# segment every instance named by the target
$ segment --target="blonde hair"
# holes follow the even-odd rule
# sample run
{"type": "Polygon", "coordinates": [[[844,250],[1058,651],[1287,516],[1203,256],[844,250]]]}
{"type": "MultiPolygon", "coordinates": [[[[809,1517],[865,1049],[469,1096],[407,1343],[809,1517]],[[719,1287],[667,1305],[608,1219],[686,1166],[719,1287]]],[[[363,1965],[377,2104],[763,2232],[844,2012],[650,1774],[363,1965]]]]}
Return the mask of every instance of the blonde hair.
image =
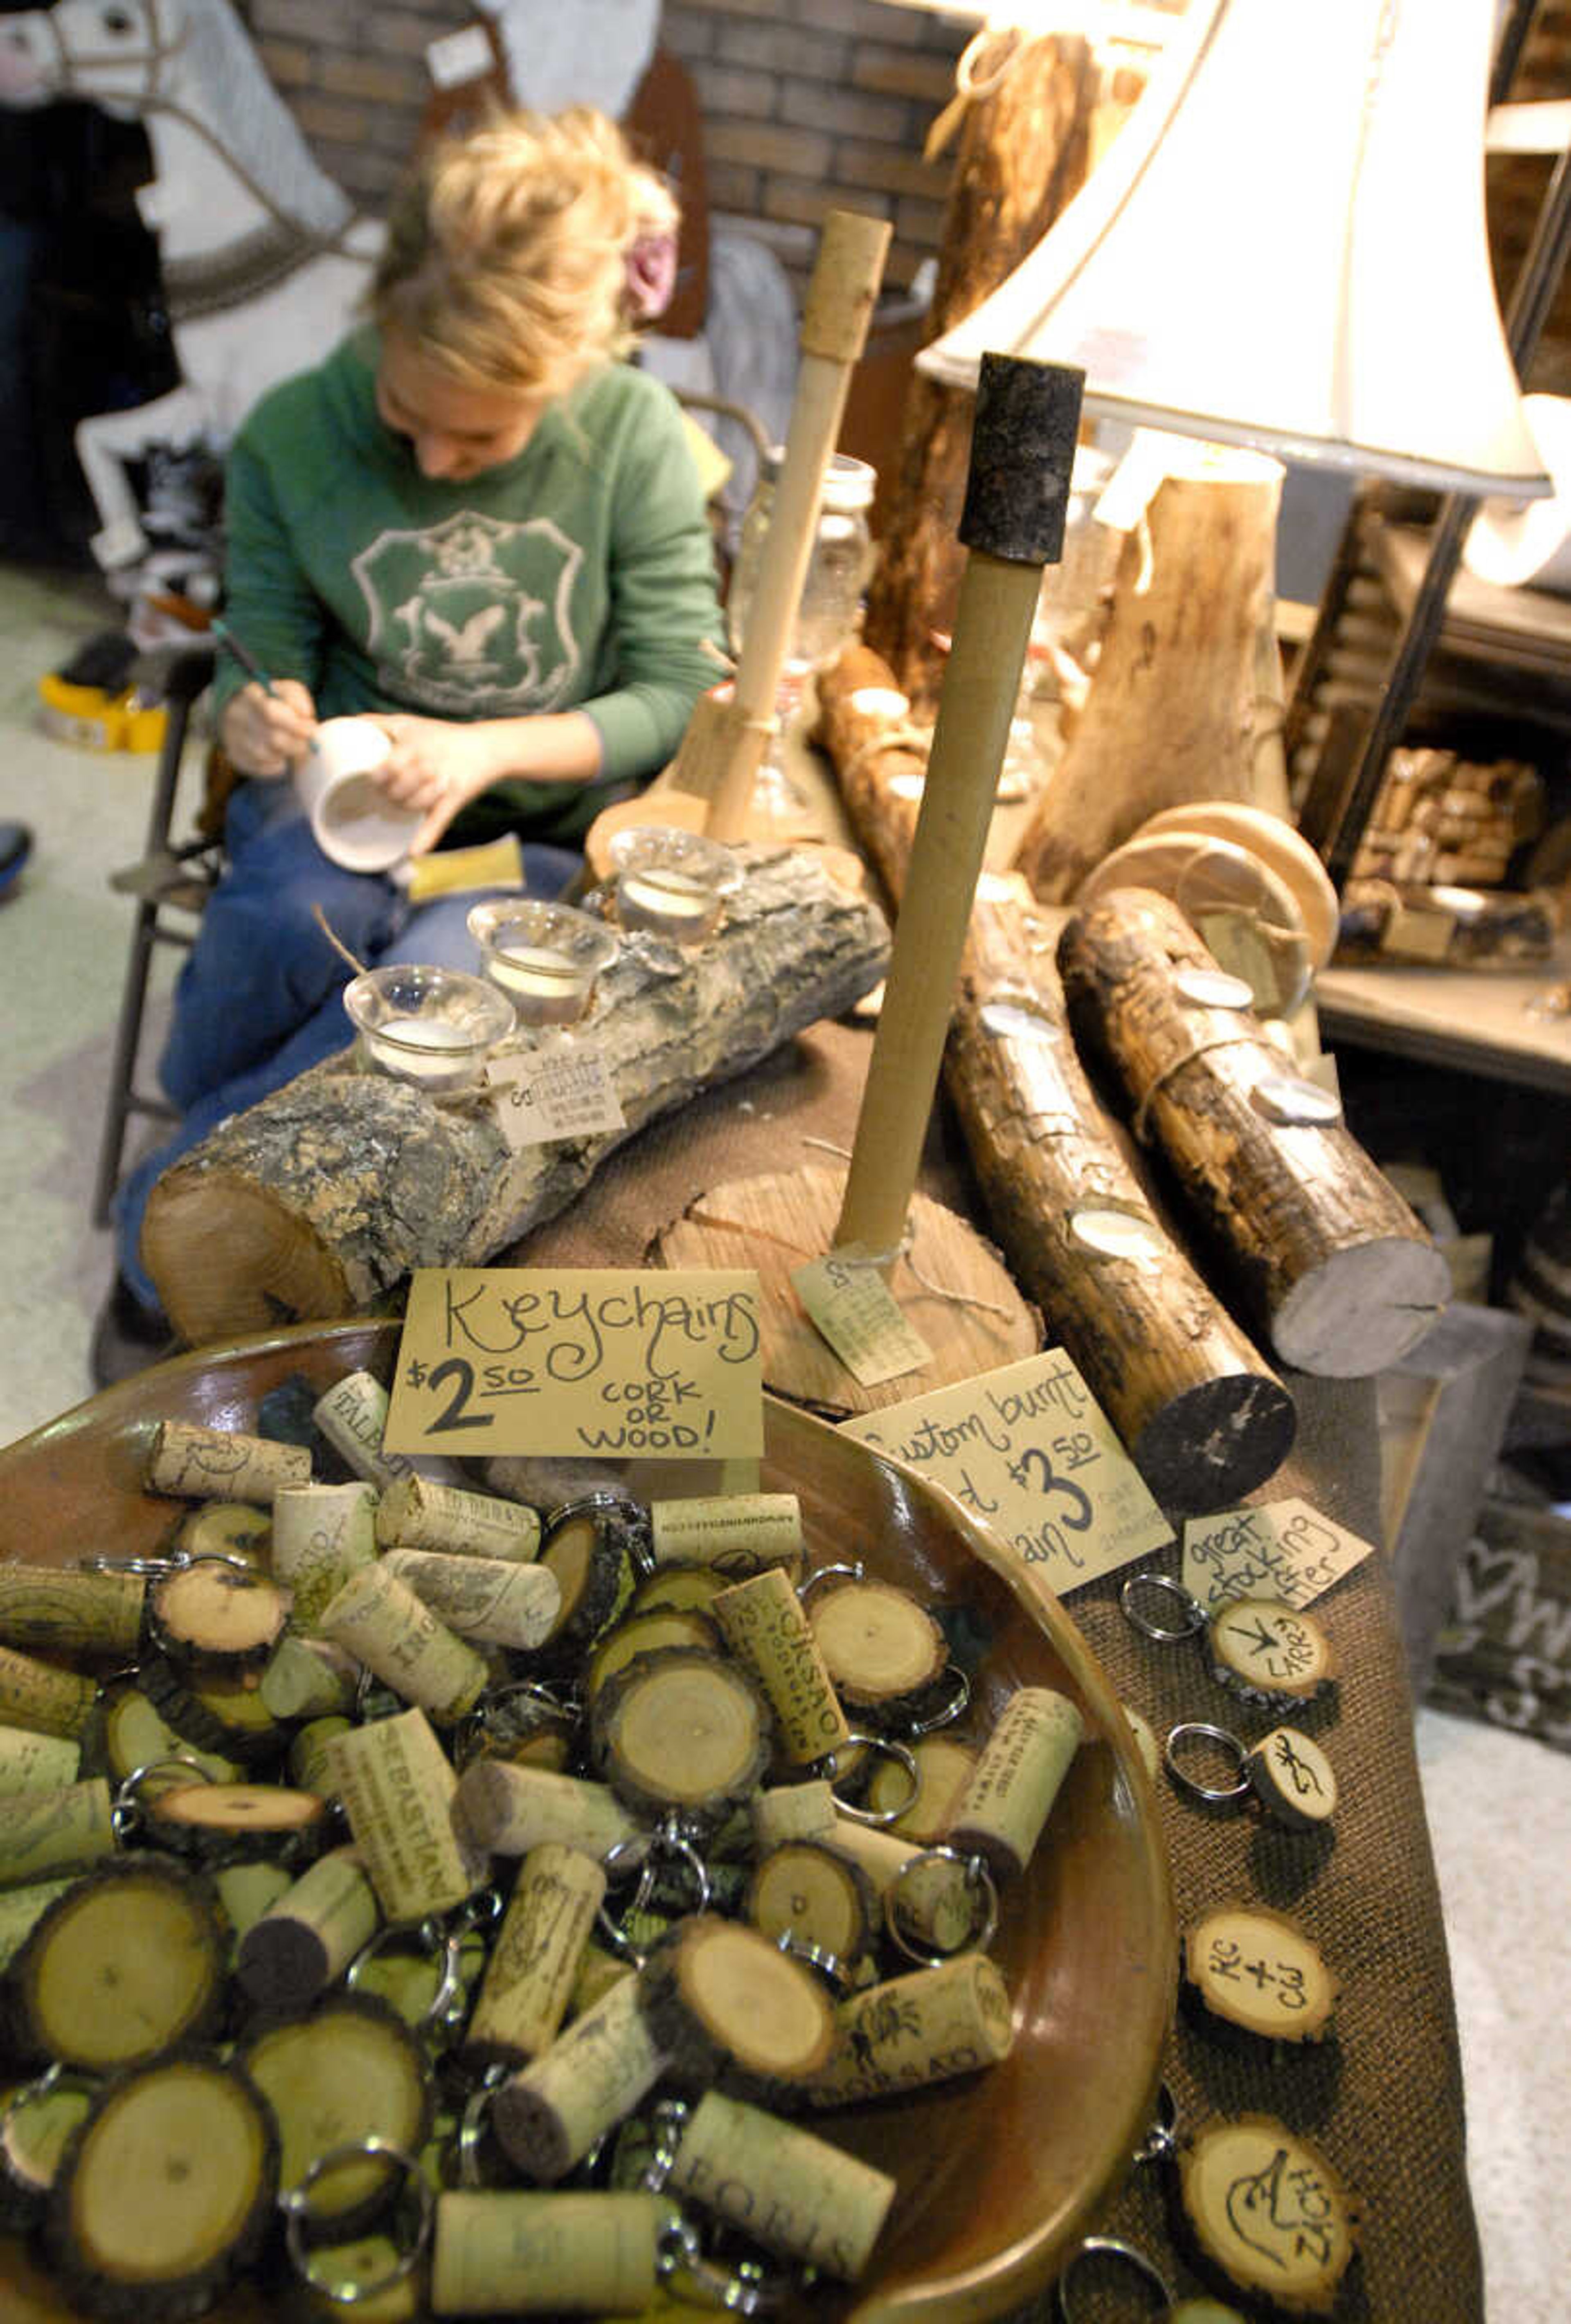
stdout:
{"type": "Polygon", "coordinates": [[[415,342],[424,358],[465,386],[551,398],[565,392],[586,372],[622,354],[629,344],[626,254],[640,234],[673,231],[677,206],[660,179],[633,158],[619,128],[588,106],[574,106],[553,117],[523,112],[498,114],[465,136],[435,142],[393,201],[386,241],[368,296],[374,320],[415,342]]]}

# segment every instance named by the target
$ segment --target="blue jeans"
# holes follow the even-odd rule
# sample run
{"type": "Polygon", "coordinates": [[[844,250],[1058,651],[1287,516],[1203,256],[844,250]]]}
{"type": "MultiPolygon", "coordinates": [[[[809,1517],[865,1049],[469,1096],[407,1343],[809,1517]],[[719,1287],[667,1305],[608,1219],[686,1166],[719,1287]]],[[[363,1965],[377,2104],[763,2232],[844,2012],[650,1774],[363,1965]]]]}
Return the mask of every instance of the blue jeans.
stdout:
{"type": "MultiPolygon", "coordinates": [[[[150,1190],[162,1173],[227,1117],[245,1110],[347,1045],[352,1032],[340,997],[352,971],[324,934],[314,909],[318,905],[341,945],[367,966],[397,962],[478,969],[478,950],[465,924],[477,892],[467,891],[414,907],[391,879],[342,871],[321,854],[291,783],[247,781],[231,796],[226,825],[226,872],[203,914],[195,944],[180,973],[159,1077],[182,1118],[170,1140],[141,1159],[117,1189],[114,1207],[119,1269],[139,1301],[156,1314],[159,1296],[138,1256],[142,1222],[150,1190]]],[[[522,850],[528,893],[547,898],[559,894],[580,868],[581,857],[564,848],[529,843],[522,850]]]]}

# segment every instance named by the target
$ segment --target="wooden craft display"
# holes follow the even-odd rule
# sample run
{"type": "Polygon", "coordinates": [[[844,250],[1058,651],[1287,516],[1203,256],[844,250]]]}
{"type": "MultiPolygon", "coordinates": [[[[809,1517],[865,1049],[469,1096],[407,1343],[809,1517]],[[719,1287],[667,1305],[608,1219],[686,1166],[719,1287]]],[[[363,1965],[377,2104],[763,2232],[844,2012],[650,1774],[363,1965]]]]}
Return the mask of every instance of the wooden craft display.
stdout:
{"type": "MultiPolygon", "coordinates": [[[[1290,1396],[1160,1221],[1119,1128],[1106,1114],[1077,1058],[1047,925],[1028,902],[1003,892],[979,894],[971,911],[946,1062],[946,1076],[987,1203],[990,1221],[1021,1285],[1042,1307],[1050,1340],[1065,1346],[1160,1503],[1180,1512],[1229,1506],[1271,1476],[1290,1450],[1297,1419],[1290,1396]],[[1088,1211],[1126,1221],[1119,1240],[1077,1227],[1088,1211]]],[[[910,749],[887,667],[864,648],[849,648],[819,680],[821,730],[848,809],[888,890],[902,897],[923,761],[910,749]]]]}
{"type": "Polygon", "coordinates": [[[1108,1061],[1131,1099],[1137,1125],[1153,1136],[1278,1356],[1302,1370],[1335,1377],[1364,1377],[1395,1363],[1427,1334],[1449,1298],[1449,1269],[1420,1222],[1352,1135],[1338,1121],[1280,1124],[1254,1102],[1258,1085],[1281,1076],[1281,1057],[1250,1011],[1206,1000],[1217,964],[1175,906],[1149,890],[1119,890],[1067,921],[1058,952],[1073,1024],[1084,1045],[1108,1061]]]}
{"type": "MultiPolygon", "coordinates": [[[[374,1309],[418,1266],[478,1266],[569,1203],[609,1154],[640,1126],[746,1069],[812,1023],[845,1011],[883,974],[888,934],[877,908],[837,884],[807,853],[758,846],[746,851],[747,875],[710,939],[680,950],[655,938],[625,936],[618,958],[602,973],[585,1032],[603,1059],[625,1120],[622,1130],[511,1150],[494,1111],[482,1102],[443,1104],[409,1085],[332,1058],[225,1124],[155,1183],[143,1231],[143,1255],[176,1331],[195,1345],[277,1324],[280,1316],[334,1316],[374,1309]]],[[[380,1444],[380,1424],[359,1422],[360,1437],[380,1444]]]]}

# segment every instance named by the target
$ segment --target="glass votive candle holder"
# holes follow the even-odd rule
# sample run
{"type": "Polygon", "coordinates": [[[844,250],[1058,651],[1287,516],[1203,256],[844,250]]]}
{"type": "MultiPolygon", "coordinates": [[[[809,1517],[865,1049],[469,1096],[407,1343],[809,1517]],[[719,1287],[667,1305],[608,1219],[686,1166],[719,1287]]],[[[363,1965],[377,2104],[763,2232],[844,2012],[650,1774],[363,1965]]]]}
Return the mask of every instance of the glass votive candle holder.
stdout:
{"type": "Polygon", "coordinates": [[[489,1050],[515,1027],[513,1010],[500,991],[485,978],[462,971],[435,965],[392,964],[363,972],[344,988],[344,1005],[357,1031],[362,1059],[374,1070],[440,1096],[470,1088],[480,1081],[489,1050]]]}
{"type": "Polygon", "coordinates": [[[718,843],[676,826],[637,825],[614,835],[608,850],[615,874],[615,909],[622,927],[655,933],[680,945],[702,941],[719,922],[725,897],[742,884],[742,868],[733,852],[718,843]]]}
{"type": "Polygon", "coordinates": [[[541,1026],[568,1024],[581,1019],[589,1008],[597,977],[619,949],[616,933],[605,923],[571,906],[528,899],[511,898],[481,902],[470,908],[466,925],[480,948],[485,976],[510,998],[520,1023],[541,1026]]]}

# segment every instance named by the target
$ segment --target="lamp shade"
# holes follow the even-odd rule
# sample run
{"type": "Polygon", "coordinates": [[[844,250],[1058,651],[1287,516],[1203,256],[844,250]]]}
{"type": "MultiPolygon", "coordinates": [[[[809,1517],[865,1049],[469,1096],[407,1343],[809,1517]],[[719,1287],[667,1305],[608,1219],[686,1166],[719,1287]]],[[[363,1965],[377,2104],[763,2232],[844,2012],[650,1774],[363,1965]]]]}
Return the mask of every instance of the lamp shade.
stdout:
{"type": "Polygon", "coordinates": [[[983,350],[1000,350],[1085,369],[1086,411],[1442,489],[1529,497],[1550,489],[1529,429],[1492,287],[1483,203],[1483,142],[1494,0],[1190,0],[1132,115],[1080,192],[1024,262],[980,307],[918,357],[921,369],[951,384],[973,385],[983,350]]]}

